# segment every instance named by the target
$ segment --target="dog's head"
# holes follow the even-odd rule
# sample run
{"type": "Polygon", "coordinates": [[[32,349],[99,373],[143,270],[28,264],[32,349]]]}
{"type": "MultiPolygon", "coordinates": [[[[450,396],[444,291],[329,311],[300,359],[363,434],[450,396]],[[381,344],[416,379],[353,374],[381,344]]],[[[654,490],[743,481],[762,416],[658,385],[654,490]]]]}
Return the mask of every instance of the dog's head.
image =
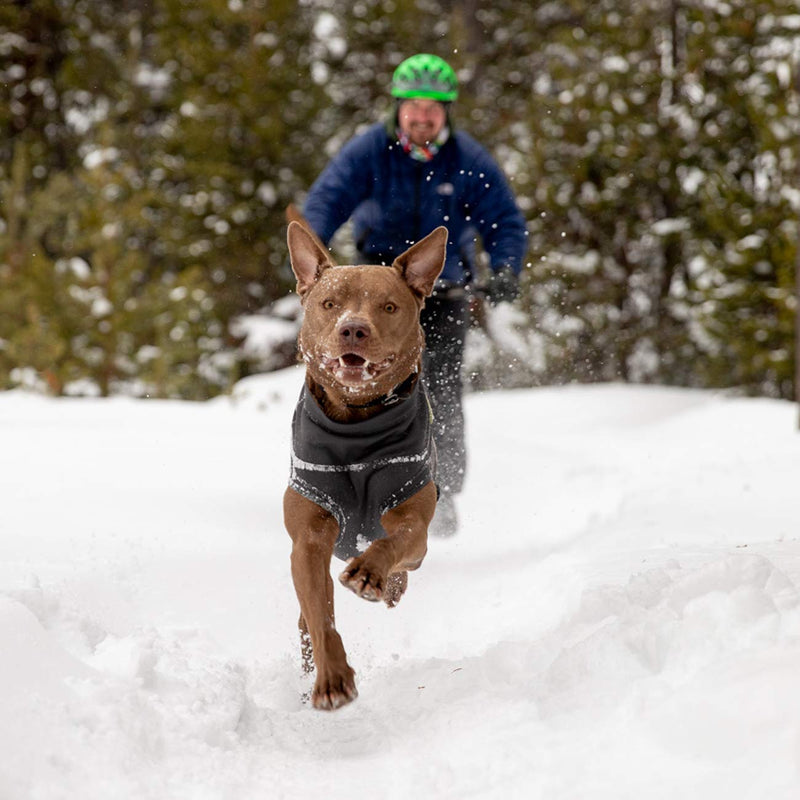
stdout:
{"type": "Polygon", "coordinates": [[[419,312],[443,267],[448,233],[445,227],[439,227],[399,256],[390,267],[370,265],[335,266],[321,243],[299,221],[289,223],[288,242],[293,272],[297,279],[297,290],[305,310],[299,341],[300,351],[310,377],[345,404],[362,404],[389,392],[419,367],[424,338],[419,321],[419,312]]]}

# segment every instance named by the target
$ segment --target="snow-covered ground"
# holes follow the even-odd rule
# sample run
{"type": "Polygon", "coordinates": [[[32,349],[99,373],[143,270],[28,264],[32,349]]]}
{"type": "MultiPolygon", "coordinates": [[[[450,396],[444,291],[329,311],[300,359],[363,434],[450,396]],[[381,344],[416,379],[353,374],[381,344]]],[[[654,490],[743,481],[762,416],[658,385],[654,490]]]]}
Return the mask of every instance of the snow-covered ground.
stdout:
{"type": "Polygon", "coordinates": [[[282,527],[281,500],[288,469],[288,427],[302,375],[295,369],[240,383],[234,398],[199,404],[125,400],[51,400],[20,393],[0,394],[0,799],[157,800],[280,798],[459,798],[795,800],[800,794],[800,442],[796,408],[784,402],[727,397],[707,392],[611,385],[497,392],[467,398],[471,464],[458,538],[431,541],[428,558],[396,610],[364,602],[337,586],[338,623],[358,678],[360,699],[332,715],[314,711],[300,700],[310,683],[300,675],[296,603],[289,575],[289,539],[282,527]]]}

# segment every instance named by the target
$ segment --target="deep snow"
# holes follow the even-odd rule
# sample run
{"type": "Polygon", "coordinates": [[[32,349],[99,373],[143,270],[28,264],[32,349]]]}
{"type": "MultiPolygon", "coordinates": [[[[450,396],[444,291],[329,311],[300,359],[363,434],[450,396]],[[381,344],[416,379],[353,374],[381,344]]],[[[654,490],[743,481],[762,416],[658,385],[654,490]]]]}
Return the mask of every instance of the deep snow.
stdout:
{"type": "Polygon", "coordinates": [[[471,394],[467,402],[471,462],[458,538],[431,541],[428,557],[397,609],[371,605],[337,587],[337,622],[358,677],[360,699],[333,715],[314,711],[300,700],[310,684],[300,674],[296,603],[288,570],[289,540],[282,527],[281,497],[288,473],[288,428],[302,374],[295,369],[239,383],[234,396],[201,405],[135,400],[52,400],[17,392],[0,394],[0,796],[1,800],[221,798],[525,798],[793,800],[800,796],[800,446],[795,407],[780,401],[737,399],[707,392],[610,385],[471,394]]]}

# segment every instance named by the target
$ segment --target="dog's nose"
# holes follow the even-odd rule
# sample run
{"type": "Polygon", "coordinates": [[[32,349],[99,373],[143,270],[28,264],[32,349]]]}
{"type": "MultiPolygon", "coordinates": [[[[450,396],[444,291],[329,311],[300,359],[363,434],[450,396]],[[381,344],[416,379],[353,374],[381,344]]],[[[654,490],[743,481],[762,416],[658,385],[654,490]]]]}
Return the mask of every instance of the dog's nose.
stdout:
{"type": "Polygon", "coordinates": [[[339,327],[339,337],[345,343],[349,344],[364,343],[369,337],[371,332],[369,326],[365,321],[357,319],[351,319],[341,323],[339,327]]]}

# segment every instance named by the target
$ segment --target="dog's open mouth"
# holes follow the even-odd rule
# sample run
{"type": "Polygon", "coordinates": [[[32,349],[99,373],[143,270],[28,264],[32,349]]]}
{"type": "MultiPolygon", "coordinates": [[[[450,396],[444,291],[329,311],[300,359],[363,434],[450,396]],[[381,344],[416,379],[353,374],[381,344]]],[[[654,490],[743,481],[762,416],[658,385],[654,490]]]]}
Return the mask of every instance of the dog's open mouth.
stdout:
{"type": "Polygon", "coordinates": [[[367,367],[370,363],[369,361],[355,353],[348,353],[338,357],[339,366],[342,368],[362,368],[367,367]]]}
{"type": "Polygon", "coordinates": [[[331,371],[338,380],[349,383],[355,383],[373,380],[386,370],[394,360],[393,354],[379,362],[373,362],[356,353],[346,353],[336,357],[327,357],[323,359],[323,367],[331,371]]]}

